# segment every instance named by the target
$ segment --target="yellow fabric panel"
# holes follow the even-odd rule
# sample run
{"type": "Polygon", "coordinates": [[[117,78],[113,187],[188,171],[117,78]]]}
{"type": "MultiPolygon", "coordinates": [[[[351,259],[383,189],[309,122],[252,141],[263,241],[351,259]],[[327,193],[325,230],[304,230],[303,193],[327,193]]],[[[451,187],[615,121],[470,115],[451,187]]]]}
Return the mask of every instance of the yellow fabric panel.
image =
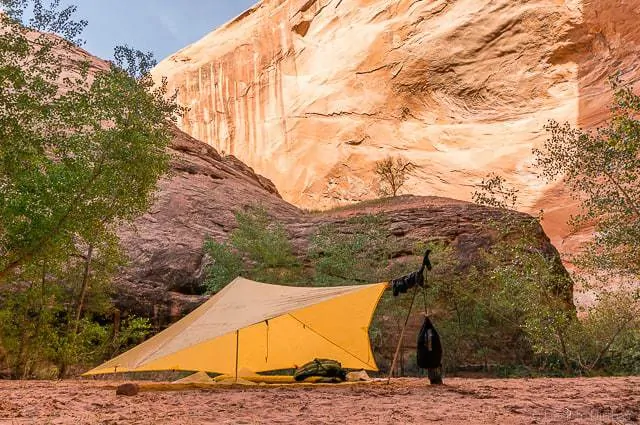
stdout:
{"type": "MultiPolygon", "coordinates": [[[[318,357],[330,358],[341,362],[343,367],[359,369],[376,370],[375,362],[363,362],[348,351],[338,346],[288,314],[270,320],[256,324],[238,331],[237,338],[239,342],[238,355],[238,369],[246,369],[258,372],[273,370],[294,368],[318,357]]],[[[236,362],[236,331],[142,365],[134,371],[170,370],[196,370],[235,375],[236,362]]],[[[361,343],[368,344],[368,334],[361,332],[351,335],[361,343]]]]}
{"type": "MultiPolygon", "coordinates": [[[[349,346],[342,348],[325,336],[319,334],[290,315],[284,315],[269,321],[268,330],[265,322],[240,330],[239,335],[239,367],[249,369],[258,372],[273,370],[294,368],[319,357],[334,359],[342,363],[343,367],[376,370],[375,361],[363,361],[350,353],[349,346]]],[[[361,333],[351,333],[357,345],[369,343],[368,335],[361,333]]],[[[351,328],[345,327],[346,332],[351,328]]]]}
{"type": "Polygon", "coordinates": [[[235,363],[236,333],[233,332],[197,345],[187,348],[178,352],[141,365],[134,371],[180,370],[216,372],[219,373],[227,373],[235,371],[235,363]]]}
{"type": "Polygon", "coordinates": [[[373,313],[386,284],[321,288],[287,287],[260,283],[238,278],[192,313],[146,342],[90,371],[85,375],[131,371],[180,370],[206,371],[235,374],[236,362],[236,329],[240,343],[238,354],[239,369],[246,368],[255,372],[296,367],[317,357],[331,358],[340,361],[344,367],[377,370],[370,347],[368,329],[373,313]]]}
{"type": "Polygon", "coordinates": [[[124,353],[83,374],[85,376],[90,375],[105,374],[119,372],[129,372],[134,370],[146,360],[163,348],[168,342],[178,338],[195,322],[200,318],[216,307],[217,302],[225,297],[225,293],[229,291],[231,285],[228,286],[186,316],[163,331],[124,353]]]}
{"type": "Polygon", "coordinates": [[[211,339],[283,314],[294,309],[316,304],[360,289],[354,286],[321,288],[291,287],[266,284],[241,278],[237,278],[222,291],[206,303],[206,311],[180,329],[178,337],[173,337],[176,333],[164,336],[162,345],[138,362],[138,366],[144,363],[151,362],[207,341],[211,339]]]}
{"type": "Polygon", "coordinates": [[[370,366],[364,369],[377,370],[376,364],[371,349],[368,331],[375,309],[385,289],[385,284],[377,286],[372,286],[357,292],[339,297],[290,313],[294,317],[318,333],[328,338],[337,345],[346,349],[354,356],[370,366]]]}

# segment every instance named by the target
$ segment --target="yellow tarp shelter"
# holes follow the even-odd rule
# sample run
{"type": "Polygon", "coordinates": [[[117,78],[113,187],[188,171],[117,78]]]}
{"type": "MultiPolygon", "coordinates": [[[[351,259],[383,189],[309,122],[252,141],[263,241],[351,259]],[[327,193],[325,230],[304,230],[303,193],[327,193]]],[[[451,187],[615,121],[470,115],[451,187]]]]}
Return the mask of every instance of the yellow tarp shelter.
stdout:
{"type": "Polygon", "coordinates": [[[370,344],[368,331],[374,311],[385,288],[385,283],[368,285],[318,288],[279,286],[238,278],[187,316],[143,343],[86,373],[91,375],[121,372],[178,370],[211,372],[237,375],[240,368],[258,372],[294,368],[316,358],[329,358],[339,361],[346,368],[377,370],[370,344]]]}

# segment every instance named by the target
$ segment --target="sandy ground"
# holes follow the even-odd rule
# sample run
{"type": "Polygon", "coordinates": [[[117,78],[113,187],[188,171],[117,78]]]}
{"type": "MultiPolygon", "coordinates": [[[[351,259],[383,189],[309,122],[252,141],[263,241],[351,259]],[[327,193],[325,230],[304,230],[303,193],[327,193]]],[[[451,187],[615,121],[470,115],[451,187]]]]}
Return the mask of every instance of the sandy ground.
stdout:
{"type": "Polygon", "coordinates": [[[133,397],[116,396],[114,390],[105,388],[105,382],[79,381],[46,382],[36,381],[0,381],[0,424],[303,424],[421,424],[434,422],[444,424],[632,424],[640,422],[640,378],[546,379],[452,379],[446,379],[446,385],[438,387],[428,385],[423,379],[396,379],[391,385],[377,384],[304,387],[228,387],[205,390],[154,393],[145,392],[133,397]]]}

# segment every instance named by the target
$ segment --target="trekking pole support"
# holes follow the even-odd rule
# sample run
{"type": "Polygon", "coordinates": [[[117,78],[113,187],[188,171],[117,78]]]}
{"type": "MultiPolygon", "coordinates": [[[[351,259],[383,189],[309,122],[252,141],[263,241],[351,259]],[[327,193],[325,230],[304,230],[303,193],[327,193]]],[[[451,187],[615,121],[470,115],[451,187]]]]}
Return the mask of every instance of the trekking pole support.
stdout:
{"type": "Polygon", "coordinates": [[[235,362],[235,378],[234,383],[238,383],[238,373],[239,353],[239,330],[236,330],[236,343],[235,362]]]}
{"type": "Polygon", "coordinates": [[[403,340],[404,333],[410,316],[412,311],[413,306],[418,290],[419,286],[416,286],[413,295],[409,309],[406,316],[404,324],[401,330],[401,332],[396,349],[394,355],[387,382],[389,384],[394,371],[397,359],[403,340]]]}

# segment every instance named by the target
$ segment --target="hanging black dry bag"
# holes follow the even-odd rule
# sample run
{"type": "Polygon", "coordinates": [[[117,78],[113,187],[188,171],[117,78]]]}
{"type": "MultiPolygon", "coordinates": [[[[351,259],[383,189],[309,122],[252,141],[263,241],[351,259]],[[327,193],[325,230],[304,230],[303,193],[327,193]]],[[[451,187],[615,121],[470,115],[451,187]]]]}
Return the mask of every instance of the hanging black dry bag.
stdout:
{"type": "Polygon", "coordinates": [[[438,333],[428,317],[426,316],[418,336],[417,345],[417,361],[418,367],[426,369],[433,369],[441,367],[442,361],[442,348],[440,338],[438,333]]]}

